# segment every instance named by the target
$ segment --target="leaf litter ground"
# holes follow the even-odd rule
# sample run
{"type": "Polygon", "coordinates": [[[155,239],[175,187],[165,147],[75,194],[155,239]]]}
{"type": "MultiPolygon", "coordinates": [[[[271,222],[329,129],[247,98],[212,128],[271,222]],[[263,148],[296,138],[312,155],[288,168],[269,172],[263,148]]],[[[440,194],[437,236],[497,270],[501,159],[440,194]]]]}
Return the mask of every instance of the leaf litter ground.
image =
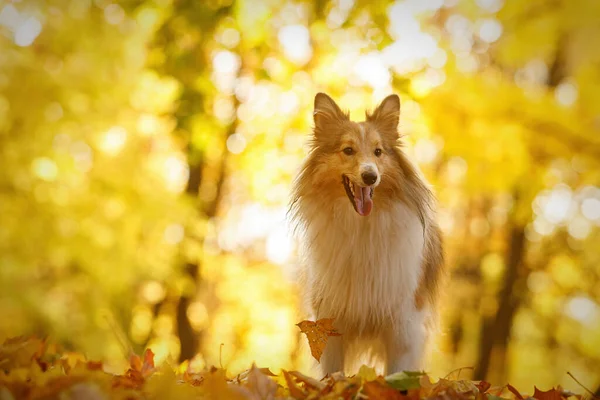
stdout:
{"type": "MultiPolygon", "coordinates": [[[[512,399],[522,400],[532,397],[539,400],[565,400],[571,398],[581,400],[581,396],[565,391],[558,387],[544,392],[536,388],[532,396],[522,394],[511,385],[493,386],[489,383],[464,380],[439,379],[435,381],[423,372],[403,372],[385,376],[377,375],[374,369],[363,365],[356,375],[348,376],[336,373],[319,380],[296,371],[282,370],[280,375],[275,375],[267,368],[259,368],[253,364],[249,370],[234,376],[229,375],[224,369],[213,367],[200,370],[192,370],[189,363],[187,368],[173,367],[166,363],[159,367],[155,366],[153,353],[148,348],[142,356],[132,354],[129,359],[129,368],[120,375],[106,372],[101,362],[87,360],[82,354],[61,351],[57,346],[35,337],[16,337],[5,341],[0,347],[0,400],[40,400],[58,399],[62,400],[147,399],[218,399],[261,400],[290,399],[366,399],[385,400],[390,399],[409,400],[432,399],[489,400],[512,399]]],[[[326,341],[322,336],[338,335],[327,322],[297,325],[315,335],[313,342],[324,348],[326,341]]],[[[312,351],[320,355],[323,348],[312,351]]]]}

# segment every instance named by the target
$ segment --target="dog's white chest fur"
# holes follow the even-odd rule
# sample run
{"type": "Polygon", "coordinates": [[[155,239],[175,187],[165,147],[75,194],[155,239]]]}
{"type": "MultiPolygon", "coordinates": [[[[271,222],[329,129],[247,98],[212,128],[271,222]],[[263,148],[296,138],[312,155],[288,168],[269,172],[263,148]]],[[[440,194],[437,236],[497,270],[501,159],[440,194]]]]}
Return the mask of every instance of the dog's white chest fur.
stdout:
{"type": "Polygon", "coordinates": [[[322,372],[341,371],[348,362],[349,347],[363,340],[374,340],[384,347],[383,354],[387,371],[420,368],[427,332],[425,325],[428,317],[428,309],[418,310],[415,304],[415,294],[421,280],[424,243],[423,226],[416,213],[399,201],[388,211],[374,209],[369,217],[361,217],[354,211],[345,198],[341,198],[328,210],[322,210],[317,203],[305,202],[300,209],[304,223],[303,249],[306,266],[304,283],[315,319],[334,318],[334,324],[344,335],[340,338],[330,338],[321,361],[322,372]]]}
{"type": "Polygon", "coordinates": [[[424,241],[422,224],[417,215],[400,201],[389,211],[376,210],[368,217],[361,217],[354,211],[344,197],[334,204],[333,212],[325,216],[322,210],[310,207],[305,211],[319,213],[306,219],[312,221],[307,228],[305,242],[308,246],[306,252],[308,268],[308,286],[313,303],[314,312],[318,318],[335,317],[339,323],[359,332],[377,330],[378,326],[398,321],[398,314],[409,315],[414,309],[414,299],[421,275],[421,265],[424,241]]]}

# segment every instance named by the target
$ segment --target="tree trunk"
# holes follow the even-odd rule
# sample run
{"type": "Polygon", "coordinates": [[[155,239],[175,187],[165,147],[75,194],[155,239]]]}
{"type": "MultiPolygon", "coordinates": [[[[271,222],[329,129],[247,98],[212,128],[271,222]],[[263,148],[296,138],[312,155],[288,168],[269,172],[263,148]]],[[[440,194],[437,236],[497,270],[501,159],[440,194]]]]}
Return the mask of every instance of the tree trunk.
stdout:
{"type": "Polygon", "coordinates": [[[474,380],[485,380],[489,375],[491,362],[493,357],[497,368],[496,373],[503,378],[505,373],[506,353],[514,316],[521,300],[516,293],[516,288],[519,275],[519,271],[525,252],[525,246],[526,240],[524,226],[514,221],[509,231],[510,239],[506,260],[506,269],[503,287],[499,294],[499,307],[495,318],[484,319],[481,326],[479,358],[474,371],[474,380]]]}
{"type": "MultiPolygon", "coordinates": [[[[519,276],[519,267],[522,263],[525,252],[526,239],[524,225],[516,220],[514,209],[511,219],[509,245],[506,258],[506,269],[504,285],[499,295],[499,307],[495,318],[485,318],[482,322],[480,332],[480,344],[479,357],[474,372],[474,379],[485,379],[490,377],[490,367],[493,360],[496,367],[494,379],[504,380],[506,368],[506,353],[514,316],[522,299],[516,293],[519,276]]],[[[558,40],[555,57],[550,68],[547,86],[554,89],[565,76],[565,67],[564,58],[567,38],[563,36],[558,40]]],[[[518,205],[519,192],[517,191],[513,204],[518,205]]],[[[521,279],[526,279],[527,272],[521,279]]]]}
{"type": "MultiPolygon", "coordinates": [[[[195,332],[187,316],[187,310],[195,294],[195,293],[186,294],[181,295],[177,308],[177,326],[181,352],[180,350],[179,363],[191,359],[196,354],[200,340],[200,333],[195,332]]],[[[198,280],[199,265],[192,263],[186,263],[185,272],[188,276],[195,284],[198,280]]]]}
{"type": "MultiPolygon", "coordinates": [[[[181,294],[177,307],[176,319],[177,323],[177,329],[180,342],[180,350],[179,363],[191,359],[196,353],[200,339],[200,334],[195,332],[187,316],[187,310],[193,298],[196,294],[196,286],[199,279],[199,272],[200,266],[195,263],[187,262],[183,272],[193,284],[193,290],[188,290],[181,294]]],[[[190,165],[189,174],[186,191],[186,194],[193,198],[197,198],[199,193],[202,180],[202,173],[203,167],[201,163],[194,165],[190,165]]]]}

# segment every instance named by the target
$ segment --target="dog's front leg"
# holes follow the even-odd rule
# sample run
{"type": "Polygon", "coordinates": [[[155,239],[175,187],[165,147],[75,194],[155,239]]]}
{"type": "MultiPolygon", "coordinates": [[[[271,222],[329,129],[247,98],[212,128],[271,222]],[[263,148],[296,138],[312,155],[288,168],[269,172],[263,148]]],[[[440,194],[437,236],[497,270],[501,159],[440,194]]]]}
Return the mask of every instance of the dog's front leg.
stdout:
{"type": "Polygon", "coordinates": [[[321,370],[324,375],[340,371],[343,371],[344,365],[344,342],[342,336],[334,336],[329,338],[326,345],[320,360],[320,366],[321,370]]]}
{"type": "Polygon", "coordinates": [[[389,374],[402,371],[414,371],[421,370],[423,364],[425,347],[427,339],[427,333],[423,322],[419,317],[414,320],[404,320],[398,325],[389,327],[384,334],[384,343],[386,351],[386,374],[389,374]]]}

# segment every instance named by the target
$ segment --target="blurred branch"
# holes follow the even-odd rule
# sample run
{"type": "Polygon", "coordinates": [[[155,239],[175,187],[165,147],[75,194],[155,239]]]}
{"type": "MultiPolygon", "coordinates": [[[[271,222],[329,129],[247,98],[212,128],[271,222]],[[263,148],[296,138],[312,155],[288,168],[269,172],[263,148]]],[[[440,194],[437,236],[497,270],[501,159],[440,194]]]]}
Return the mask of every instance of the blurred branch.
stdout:
{"type": "Polygon", "coordinates": [[[554,60],[551,66],[549,71],[548,82],[548,87],[555,88],[563,80],[566,74],[565,55],[565,49],[567,46],[568,40],[565,34],[558,39],[557,44],[554,60]]]}

